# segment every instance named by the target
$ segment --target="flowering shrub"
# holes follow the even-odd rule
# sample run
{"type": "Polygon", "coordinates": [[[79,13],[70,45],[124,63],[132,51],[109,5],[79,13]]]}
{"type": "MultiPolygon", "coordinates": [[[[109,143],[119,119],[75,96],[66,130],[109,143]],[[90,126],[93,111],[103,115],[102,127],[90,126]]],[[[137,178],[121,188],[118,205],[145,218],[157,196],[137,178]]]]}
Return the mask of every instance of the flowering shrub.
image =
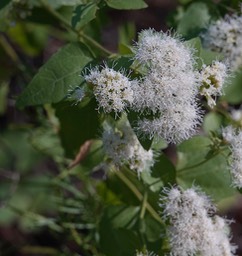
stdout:
{"type": "MultiPolygon", "coordinates": [[[[46,227],[59,237],[57,248],[51,245],[50,251],[57,255],[157,256],[162,255],[185,256],[226,256],[237,255],[238,245],[233,243],[230,225],[233,221],[217,215],[227,199],[235,198],[242,190],[242,114],[240,105],[242,101],[241,73],[242,67],[242,19],[238,0],[228,5],[228,1],[211,2],[203,1],[181,1],[176,13],[170,21],[171,28],[166,31],[157,31],[152,28],[144,29],[130,36],[127,28],[130,24],[123,25],[124,41],[115,53],[107,49],[100,39],[100,27],[104,26],[104,17],[111,9],[122,10],[142,9],[147,7],[146,1],[86,0],[53,1],[13,0],[0,3],[0,16],[4,21],[0,26],[4,33],[0,43],[15,64],[23,79],[19,94],[15,96],[17,109],[35,116],[25,131],[31,146],[30,155],[35,154],[34,163],[37,167],[37,160],[45,155],[54,167],[42,172],[49,190],[44,191],[44,199],[40,205],[48,198],[50,204],[42,208],[26,206],[24,210],[10,200],[4,209],[19,215],[12,219],[24,217],[28,224],[26,228],[40,229],[46,227]],[[14,29],[27,33],[36,26],[43,30],[35,39],[45,37],[43,45],[34,48],[31,44],[25,47],[27,52],[37,56],[45,47],[51,33],[63,43],[69,41],[49,58],[37,71],[28,69],[27,61],[22,63],[21,57],[11,42],[14,29]],[[48,28],[40,24],[49,23],[48,28]],[[171,149],[172,155],[166,153],[171,149]]],[[[24,39],[14,38],[20,46],[24,39]]],[[[24,179],[24,175],[19,173],[18,180],[24,179]]],[[[30,250],[27,244],[23,250],[30,250]]],[[[10,163],[4,163],[7,169],[10,163]]]]}

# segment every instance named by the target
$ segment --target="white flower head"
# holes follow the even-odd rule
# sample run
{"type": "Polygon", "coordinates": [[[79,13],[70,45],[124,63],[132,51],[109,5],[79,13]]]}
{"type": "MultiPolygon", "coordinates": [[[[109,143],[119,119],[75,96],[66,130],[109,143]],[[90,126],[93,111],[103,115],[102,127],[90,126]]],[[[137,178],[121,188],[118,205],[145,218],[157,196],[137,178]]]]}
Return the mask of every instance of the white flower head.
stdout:
{"type": "Polygon", "coordinates": [[[223,19],[218,20],[209,26],[207,32],[202,35],[203,43],[205,47],[218,52],[221,52],[228,61],[230,65],[232,70],[235,71],[242,67],[242,50],[241,46],[242,42],[242,29],[241,31],[242,23],[242,16],[233,15],[231,16],[227,16],[223,19]]]}
{"type": "Polygon", "coordinates": [[[150,169],[154,163],[154,158],[152,150],[146,151],[142,146],[138,140],[132,129],[127,122],[122,122],[119,128],[115,129],[109,126],[105,129],[102,135],[103,146],[106,153],[115,165],[120,166],[126,164],[133,170],[137,171],[138,175],[143,171],[150,171],[150,169]]]}
{"type": "Polygon", "coordinates": [[[214,97],[221,96],[223,93],[223,87],[228,76],[227,66],[223,63],[218,61],[214,61],[210,66],[203,65],[201,72],[201,81],[200,94],[206,97],[208,101],[208,105],[212,108],[216,105],[216,103],[212,96],[214,97]]]}
{"type": "Polygon", "coordinates": [[[164,220],[168,219],[170,222],[168,233],[171,249],[171,255],[176,256],[201,255],[202,256],[230,256],[234,255],[236,247],[230,244],[230,239],[228,225],[228,221],[218,216],[214,215],[216,209],[209,198],[197,188],[195,187],[186,190],[182,190],[179,186],[178,188],[173,187],[169,189],[165,187],[163,195],[160,198],[161,202],[160,206],[164,209],[163,214],[164,220]]]}
{"type": "Polygon", "coordinates": [[[194,59],[193,50],[185,46],[185,45],[177,35],[170,35],[171,33],[158,32],[152,29],[144,30],[139,34],[139,40],[134,48],[135,54],[135,58],[141,63],[147,65],[147,64],[152,68],[158,68],[164,73],[168,73],[172,69],[177,71],[190,69],[194,63],[194,59]]]}
{"type": "Polygon", "coordinates": [[[131,81],[124,75],[120,72],[114,70],[105,66],[100,72],[97,68],[92,69],[88,75],[84,75],[85,80],[90,83],[94,85],[93,92],[96,99],[100,108],[102,108],[104,112],[109,113],[113,111],[117,114],[125,110],[125,108],[132,104],[133,100],[133,96],[132,83],[136,83],[136,81],[131,81]]]}
{"type": "Polygon", "coordinates": [[[168,107],[161,112],[160,117],[153,119],[154,120],[144,119],[139,121],[137,129],[140,133],[150,138],[163,138],[167,143],[171,143],[176,144],[181,142],[189,138],[195,134],[197,130],[197,126],[201,123],[201,115],[200,110],[196,104],[197,103],[191,104],[189,101],[182,104],[175,104],[174,103],[172,107],[168,107]]]}
{"type": "Polygon", "coordinates": [[[237,130],[232,127],[233,126],[229,126],[225,128],[224,128],[222,133],[225,140],[226,140],[230,143],[231,159],[230,167],[230,171],[232,178],[232,185],[235,187],[242,188],[242,130],[235,131],[237,130]]]}
{"type": "Polygon", "coordinates": [[[185,105],[189,102],[194,102],[196,96],[198,92],[199,82],[197,73],[191,70],[186,72],[175,73],[172,77],[163,75],[158,70],[154,70],[146,75],[134,88],[134,101],[133,108],[141,112],[145,110],[150,111],[153,113],[161,112],[165,109],[172,107],[177,104],[185,105]]]}
{"type": "Polygon", "coordinates": [[[147,68],[147,72],[145,75],[134,88],[134,101],[133,106],[134,110],[138,111],[144,114],[153,114],[152,120],[148,119],[139,120],[137,130],[150,138],[156,137],[160,137],[164,139],[169,143],[179,143],[184,140],[190,138],[196,132],[196,126],[200,124],[201,116],[201,112],[197,103],[197,98],[200,80],[199,79],[199,73],[195,70],[194,63],[195,63],[193,49],[187,47],[184,43],[178,36],[167,33],[159,32],[149,29],[141,32],[139,36],[139,40],[134,48],[135,52],[135,59],[147,68]]]}

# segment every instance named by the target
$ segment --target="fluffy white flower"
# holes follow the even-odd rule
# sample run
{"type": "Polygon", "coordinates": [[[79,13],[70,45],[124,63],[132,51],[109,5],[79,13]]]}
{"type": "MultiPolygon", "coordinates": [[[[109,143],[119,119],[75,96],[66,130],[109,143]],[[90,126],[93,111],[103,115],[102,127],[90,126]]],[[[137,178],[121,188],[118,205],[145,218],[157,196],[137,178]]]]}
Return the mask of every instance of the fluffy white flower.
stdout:
{"type": "Polygon", "coordinates": [[[124,164],[129,165],[130,169],[137,171],[139,176],[142,171],[149,171],[151,167],[152,167],[154,163],[153,154],[153,150],[146,151],[142,146],[138,140],[131,127],[126,123],[122,123],[119,129],[113,129],[110,125],[105,129],[102,136],[103,146],[106,153],[116,166],[120,166],[124,164]]]}
{"type": "Polygon", "coordinates": [[[221,52],[224,56],[229,62],[232,70],[234,71],[238,70],[238,68],[242,67],[242,47],[241,49],[242,41],[242,29],[241,31],[242,23],[242,16],[234,15],[232,16],[227,16],[223,19],[218,20],[209,26],[207,32],[202,35],[203,42],[204,46],[214,51],[221,52]]]}
{"type": "Polygon", "coordinates": [[[201,83],[200,94],[206,97],[208,101],[208,105],[212,108],[216,105],[216,103],[212,96],[216,97],[222,95],[223,91],[222,91],[225,81],[228,76],[227,68],[225,64],[221,62],[217,61],[214,61],[210,66],[203,65],[201,72],[201,83]]]}
{"type": "Polygon", "coordinates": [[[232,185],[239,188],[242,188],[242,130],[237,131],[231,126],[229,126],[223,129],[223,135],[224,139],[228,141],[230,144],[231,155],[231,159],[230,170],[232,178],[232,185]]]}
{"type": "Polygon", "coordinates": [[[173,104],[173,106],[163,110],[159,118],[156,118],[152,120],[146,119],[140,120],[138,123],[138,131],[144,134],[150,138],[155,137],[162,137],[168,143],[173,143],[177,144],[189,138],[196,133],[196,128],[201,121],[200,112],[199,108],[195,105],[191,104],[189,101],[185,104],[173,104]]]}
{"type": "Polygon", "coordinates": [[[181,188],[171,188],[169,189],[165,188],[163,197],[161,195],[161,206],[164,210],[163,213],[164,219],[170,219],[170,225],[168,233],[171,249],[171,255],[176,256],[201,255],[202,256],[230,256],[234,255],[236,247],[230,244],[230,239],[228,229],[228,221],[218,216],[214,215],[216,209],[212,204],[208,197],[196,188],[191,188],[183,191],[181,188]]]}
{"type": "Polygon", "coordinates": [[[131,81],[125,76],[120,72],[119,72],[107,67],[105,67],[100,71],[96,69],[91,70],[89,74],[84,76],[85,80],[90,83],[94,85],[93,92],[99,105],[99,108],[102,108],[104,112],[109,113],[113,111],[116,113],[122,112],[128,106],[133,103],[133,96],[132,83],[136,83],[135,81],[131,81]]]}
{"type": "Polygon", "coordinates": [[[169,75],[170,72],[191,69],[194,63],[194,58],[193,53],[190,48],[186,47],[185,45],[178,36],[172,36],[167,33],[159,32],[152,29],[144,30],[139,34],[139,40],[134,48],[135,54],[135,58],[141,63],[147,65],[147,64],[152,68],[159,68],[162,73],[169,75]]]}
{"type": "Polygon", "coordinates": [[[178,104],[182,106],[187,104],[187,102],[194,102],[196,96],[198,92],[198,84],[197,73],[188,70],[187,72],[180,72],[176,74],[172,77],[163,75],[154,69],[153,71],[146,75],[143,80],[138,83],[134,88],[134,101],[133,108],[139,111],[151,111],[152,113],[163,112],[163,110],[178,104]]]}
{"type": "Polygon", "coordinates": [[[145,114],[153,114],[152,120],[144,119],[139,121],[137,129],[149,137],[160,137],[171,143],[178,143],[194,135],[195,130],[201,119],[201,112],[199,109],[196,98],[198,93],[199,84],[198,73],[194,68],[194,59],[193,50],[189,48],[181,41],[179,37],[156,31],[149,29],[141,32],[139,36],[139,40],[134,48],[135,52],[135,59],[146,68],[146,74],[134,88],[134,100],[133,107],[135,110],[145,114]]]}

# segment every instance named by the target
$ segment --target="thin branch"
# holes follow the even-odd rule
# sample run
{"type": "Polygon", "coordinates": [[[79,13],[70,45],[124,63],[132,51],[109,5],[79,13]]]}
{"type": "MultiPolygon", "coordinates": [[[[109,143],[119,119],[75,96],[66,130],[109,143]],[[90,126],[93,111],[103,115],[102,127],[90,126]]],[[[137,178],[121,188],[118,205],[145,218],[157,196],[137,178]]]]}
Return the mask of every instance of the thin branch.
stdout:
{"type": "MultiPolygon", "coordinates": [[[[141,203],[142,202],[144,197],[143,196],[133,183],[120,171],[116,171],[115,173],[119,179],[123,181],[127,186],[134,194],[138,199],[141,203]]],[[[158,221],[160,224],[164,224],[161,219],[157,212],[154,209],[149,203],[147,200],[144,205],[144,206],[154,219],[158,221]]]]}
{"type": "Polygon", "coordinates": [[[79,38],[81,38],[86,41],[86,42],[91,44],[97,49],[98,49],[106,55],[112,55],[113,53],[104,47],[96,41],[82,32],[83,31],[79,31],[72,27],[68,21],[61,15],[57,12],[49,5],[47,4],[45,0],[40,0],[41,3],[44,8],[53,16],[57,19],[68,29],[72,31],[77,34],[79,38]]]}

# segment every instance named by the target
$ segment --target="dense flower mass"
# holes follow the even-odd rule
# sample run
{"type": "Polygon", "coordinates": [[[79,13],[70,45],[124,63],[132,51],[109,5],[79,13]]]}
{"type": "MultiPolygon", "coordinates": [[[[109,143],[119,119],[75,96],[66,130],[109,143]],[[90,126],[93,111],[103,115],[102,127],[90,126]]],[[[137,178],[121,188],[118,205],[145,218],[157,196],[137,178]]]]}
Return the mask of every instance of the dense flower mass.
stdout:
{"type": "Polygon", "coordinates": [[[164,194],[161,198],[161,207],[164,208],[164,219],[170,219],[170,225],[168,233],[171,249],[171,255],[176,256],[193,256],[197,255],[206,256],[230,256],[234,255],[236,247],[230,244],[230,239],[228,231],[228,221],[219,216],[215,215],[215,209],[208,197],[196,188],[191,188],[183,191],[181,188],[173,188],[169,189],[165,189],[164,194]]]}
{"type": "Polygon", "coordinates": [[[189,48],[177,37],[161,32],[157,32],[151,29],[140,32],[139,40],[134,48],[135,54],[135,59],[146,68],[146,74],[140,82],[136,86],[134,92],[134,108],[138,111],[145,113],[151,113],[156,115],[156,118],[152,120],[148,119],[138,121],[138,130],[150,137],[160,137],[171,143],[178,143],[194,135],[197,126],[200,122],[201,118],[201,112],[198,106],[196,97],[198,93],[199,84],[198,73],[194,69],[194,58],[193,51],[189,48]]]}
{"type": "Polygon", "coordinates": [[[141,130],[146,134],[148,134],[151,138],[155,136],[161,137],[168,142],[178,143],[182,141],[191,137],[191,135],[195,133],[197,125],[200,123],[200,110],[195,103],[194,105],[188,101],[184,112],[183,105],[177,104],[169,108],[164,109],[160,117],[153,120],[143,119],[138,122],[139,128],[141,130]]]}
{"type": "Polygon", "coordinates": [[[218,20],[212,24],[208,28],[207,32],[202,35],[203,42],[204,46],[214,51],[221,52],[228,61],[230,65],[232,70],[235,71],[242,67],[242,47],[241,49],[242,41],[242,29],[241,31],[242,23],[242,16],[235,15],[231,16],[227,16],[223,19],[218,20]]]}
{"type": "Polygon", "coordinates": [[[231,156],[230,173],[231,171],[232,181],[232,185],[239,188],[242,188],[242,132],[241,130],[237,132],[236,131],[232,126],[229,126],[223,129],[223,135],[224,139],[230,143],[231,156]]]}
{"type": "Polygon", "coordinates": [[[204,65],[200,71],[195,69],[195,63],[194,50],[186,45],[178,36],[168,33],[158,32],[152,29],[142,31],[139,35],[139,40],[134,47],[134,59],[138,65],[142,70],[142,77],[137,80],[130,80],[120,72],[114,70],[105,66],[100,72],[97,68],[91,70],[84,78],[93,85],[93,93],[98,103],[100,109],[107,113],[114,112],[118,114],[125,111],[127,107],[142,115],[136,123],[138,132],[145,137],[151,138],[162,138],[168,143],[172,143],[176,144],[192,137],[195,133],[202,120],[202,112],[198,103],[198,94],[205,96],[210,107],[214,107],[216,97],[221,96],[224,83],[227,77],[227,69],[226,65],[216,60],[209,66],[204,65]]]}
{"type": "Polygon", "coordinates": [[[153,150],[146,151],[142,146],[138,140],[132,129],[127,122],[123,122],[120,126],[120,128],[116,130],[110,126],[107,126],[102,135],[103,146],[106,153],[115,165],[120,166],[126,164],[133,170],[137,171],[139,176],[142,171],[149,171],[151,167],[152,167],[154,163],[153,154],[153,150]]]}
{"type": "Polygon", "coordinates": [[[214,61],[210,66],[203,65],[201,72],[201,83],[200,94],[206,97],[208,102],[208,104],[212,109],[216,104],[216,103],[213,97],[221,96],[223,92],[222,90],[226,79],[228,75],[227,68],[225,64],[221,62],[217,61],[214,61]]]}
{"type": "Polygon", "coordinates": [[[104,67],[101,71],[94,69],[90,71],[90,73],[84,76],[85,80],[90,83],[94,85],[93,92],[99,105],[99,108],[102,108],[104,112],[109,113],[113,111],[117,113],[124,111],[126,107],[133,103],[133,96],[132,83],[136,83],[135,81],[131,81],[125,76],[120,72],[118,72],[108,67],[104,67]]]}

